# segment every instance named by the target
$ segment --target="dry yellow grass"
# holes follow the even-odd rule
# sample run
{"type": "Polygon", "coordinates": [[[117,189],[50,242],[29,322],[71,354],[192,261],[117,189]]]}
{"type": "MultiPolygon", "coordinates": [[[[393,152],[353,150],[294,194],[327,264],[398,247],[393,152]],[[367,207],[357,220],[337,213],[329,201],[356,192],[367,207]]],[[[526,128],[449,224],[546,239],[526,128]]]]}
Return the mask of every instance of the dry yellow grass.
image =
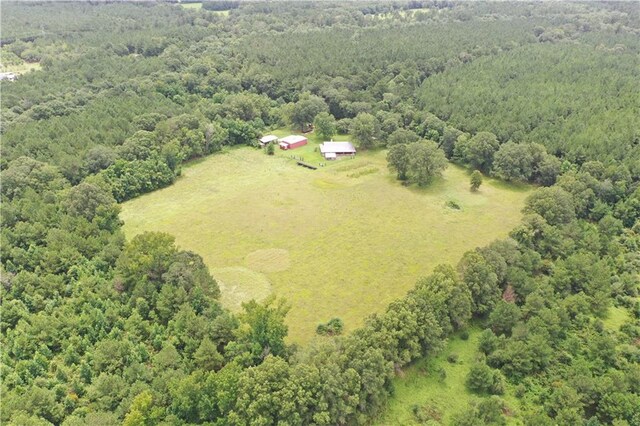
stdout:
{"type": "Polygon", "coordinates": [[[252,300],[262,301],[271,294],[271,284],[264,274],[242,267],[234,267],[216,268],[211,270],[217,281],[221,291],[221,301],[225,306],[234,311],[238,311],[241,307],[242,303],[252,300]]]}
{"type": "Polygon", "coordinates": [[[245,262],[248,268],[262,272],[279,272],[287,270],[291,264],[288,250],[272,248],[270,249],[265,249],[257,250],[251,253],[245,258],[245,262]]]}
{"type": "MultiPolygon", "coordinates": [[[[296,166],[289,153],[280,151],[272,157],[252,148],[239,148],[215,155],[184,169],[182,177],[172,186],[125,203],[121,214],[128,238],[147,229],[175,234],[178,245],[201,254],[215,277],[222,282],[223,303],[232,308],[251,297],[263,298],[270,291],[289,300],[292,306],[288,319],[291,341],[302,343],[313,337],[316,324],[337,316],[344,320],[347,332],[361,325],[367,314],[383,311],[390,302],[406,294],[420,276],[427,274],[439,263],[456,263],[465,251],[505,236],[520,220],[520,211],[528,190],[487,179],[477,194],[469,192],[469,173],[451,164],[442,177],[425,189],[402,187],[387,170],[384,152],[359,153],[357,158],[331,162],[315,171],[296,166]],[[444,205],[454,199],[462,208],[459,212],[444,205]],[[277,257],[275,249],[288,253],[288,261],[277,257]],[[357,177],[357,172],[365,169],[374,171],[357,177]]],[[[316,154],[314,141],[298,153],[316,154]]]]}

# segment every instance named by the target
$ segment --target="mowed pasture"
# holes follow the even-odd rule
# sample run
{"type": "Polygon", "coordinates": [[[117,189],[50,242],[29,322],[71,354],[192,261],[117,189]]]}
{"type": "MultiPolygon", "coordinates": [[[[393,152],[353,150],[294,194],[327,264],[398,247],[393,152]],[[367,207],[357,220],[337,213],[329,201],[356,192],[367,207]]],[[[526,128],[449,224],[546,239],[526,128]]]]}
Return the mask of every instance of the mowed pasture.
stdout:
{"type": "Polygon", "coordinates": [[[180,179],[172,186],[124,203],[121,214],[128,239],[144,231],[160,231],[172,234],[181,248],[195,251],[203,257],[222,289],[222,302],[231,309],[239,309],[242,302],[255,298],[260,300],[271,294],[286,298],[292,306],[288,318],[290,342],[304,343],[314,336],[317,324],[338,316],[344,321],[347,332],[361,325],[368,314],[383,311],[390,302],[406,294],[418,278],[427,274],[439,263],[456,263],[464,252],[505,236],[518,223],[529,188],[512,186],[487,178],[478,193],[469,192],[469,171],[453,165],[428,188],[403,187],[387,169],[385,151],[361,153],[354,159],[340,159],[314,171],[298,166],[288,155],[303,154],[314,157],[315,142],[303,149],[277,152],[275,156],[267,156],[263,151],[251,148],[234,148],[185,167],[180,179]],[[462,207],[458,211],[445,205],[453,200],[462,207]]]}

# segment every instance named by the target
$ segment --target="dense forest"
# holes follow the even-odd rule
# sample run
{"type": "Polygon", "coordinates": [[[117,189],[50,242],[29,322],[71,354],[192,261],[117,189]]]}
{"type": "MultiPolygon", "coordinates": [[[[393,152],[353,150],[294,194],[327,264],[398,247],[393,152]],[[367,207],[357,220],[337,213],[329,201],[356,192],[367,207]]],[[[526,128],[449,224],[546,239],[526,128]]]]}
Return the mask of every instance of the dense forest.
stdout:
{"type": "MultiPolygon", "coordinates": [[[[200,10],[169,3],[2,2],[1,56],[3,66],[28,63],[40,68],[1,85],[2,309],[2,396],[0,422],[18,425],[369,424],[379,416],[393,392],[392,378],[413,361],[438,353],[450,335],[476,323],[484,329],[467,385],[479,401],[454,415],[454,425],[515,424],[538,425],[640,425],[640,92],[639,88],[640,6],[630,2],[483,3],[430,0],[402,2],[205,2],[200,10]],[[389,165],[400,179],[427,185],[448,160],[508,181],[533,183],[539,187],[527,201],[522,222],[506,238],[464,254],[457,265],[441,265],[383,313],[371,316],[362,328],[348,335],[321,337],[303,348],[287,343],[287,302],[276,298],[245,304],[241,313],[232,313],[219,303],[220,289],[198,253],[181,250],[169,234],[146,233],[126,241],[117,203],[174,183],[186,162],[239,145],[254,145],[258,136],[281,125],[303,128],[313,123],[327,134],[346,133],[364,150],[388,150],[389,165]],[[610,307],[622,309],[629,317],[616,331],[602,325],[610,307]],[[509,390],[516,401],[500,397],[509,390]]],[[[416,417],[417,423],[436,424],[437,419],[416,417]]]]}

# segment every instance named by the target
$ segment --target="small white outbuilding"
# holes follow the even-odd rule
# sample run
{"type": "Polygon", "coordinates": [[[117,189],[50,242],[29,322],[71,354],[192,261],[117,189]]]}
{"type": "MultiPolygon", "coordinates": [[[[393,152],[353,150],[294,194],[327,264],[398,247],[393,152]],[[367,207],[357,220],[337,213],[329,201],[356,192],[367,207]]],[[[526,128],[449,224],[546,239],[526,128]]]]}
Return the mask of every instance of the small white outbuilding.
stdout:
{"type": "Polygon", "coordinates": [[[269,144],[278,140],[278,137],[274,135],[266,135],[259,139],[259,144],[262,148],[263,147],[269,144]]]}

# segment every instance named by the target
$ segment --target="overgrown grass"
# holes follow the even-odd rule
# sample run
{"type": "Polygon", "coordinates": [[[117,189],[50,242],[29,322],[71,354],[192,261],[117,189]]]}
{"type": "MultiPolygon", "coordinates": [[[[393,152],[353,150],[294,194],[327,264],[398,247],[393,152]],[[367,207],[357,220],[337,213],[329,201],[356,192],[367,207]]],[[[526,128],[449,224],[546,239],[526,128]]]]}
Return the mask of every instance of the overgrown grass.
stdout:
{"type": "MultiPolygon", "coordinates": [[[[444,350],[436,356],[424,358],[406,369],[401,376],[395,377],[394,382],[395,391],[384,414],[375,423],[379,425],[412,425],[425,424],[420,422],[414,413],[418,410],[423,417],[423,422],[431,415],[435,424],[449,424],[452,416],[457,413],[464,410],[473,399],[478,399],[487,396],[479,396],[472,393],[468,390],[465,383],[468,372],[477,355],[479,338],[482,330],[477,327],[471,327],[468,340],[463,340],[459,333],[451,338],[444,350]],[[447,359],[453,354],[458,358],[454,364],[447,359]],[[440,369],[444,369],[446,376],[443,381],[440,375],[440,369]]],[[[506,394],[501,396],[506,402],[509,409],[513,410],[516,402],[508,390],[506,394]]]]}
{"type": "Polygon", "coordinates": [[[619,331],[621,326],[631,318],[629,311],[623,307],[611,306],[608,311],[608,314],[606,318],[603,322],[604,326],[609,330],[614,331],[619,331]]]}
{"type": "Polygon", "coordinates": [[[356,178],[368,175],[369,174],[378,173],[379,169],[375,167],[370,167],[372,168],[363,168],[359,169],[352,173],[350,173],[346,176],[353,178],[356,178]]]}
{"type": "MultiPolygon", "coordinates": [[[[451,165],[430,188],[404,188],[387,170],[384,151],[359,153],[355,159],[340,159],[314,171],[299,167],[280,150],[276,156],[268,156],[259,149],[235,148],[189,165],[174,185],[125,203],[121,214],[128,238],[145,230],[162,231],[175,235],[178,245],[201,254],[214,276],[222,282],[223,302],[233,309],[252,297],[263,298],[271,291],[289,301],[292,307],[287,319],[291,341],[302,343],[312,338],[318,323],[336,317],[344,320],[346,333],[361,325],[367,314],[383,311],[390,302],[406,294],[420,276],[427,274],[439,263],[456,263],[465,251],[505,236],[520,221],[520,211],[527,192],[497,187],[495,181],[487,178],[478,193],[470,192],[467,170],[451,165]],[[445,207],[445,201],[454,199],[463,207],[459,212],[445,207]],[[360,177],[351,177],[357,170],[378,169],[360,177]]],[[[314,154],[315,142],[292,152],[314,154]]]]}
{"type": "Polygon", "coordinates": [[[18,64],[3,64],[0,67],[0,72],[12,72],[18,74],[24,74],[32,71],[36,71],[41,69],[41,65],[38,63],[31,63],[23,62],[18,64]]]}

